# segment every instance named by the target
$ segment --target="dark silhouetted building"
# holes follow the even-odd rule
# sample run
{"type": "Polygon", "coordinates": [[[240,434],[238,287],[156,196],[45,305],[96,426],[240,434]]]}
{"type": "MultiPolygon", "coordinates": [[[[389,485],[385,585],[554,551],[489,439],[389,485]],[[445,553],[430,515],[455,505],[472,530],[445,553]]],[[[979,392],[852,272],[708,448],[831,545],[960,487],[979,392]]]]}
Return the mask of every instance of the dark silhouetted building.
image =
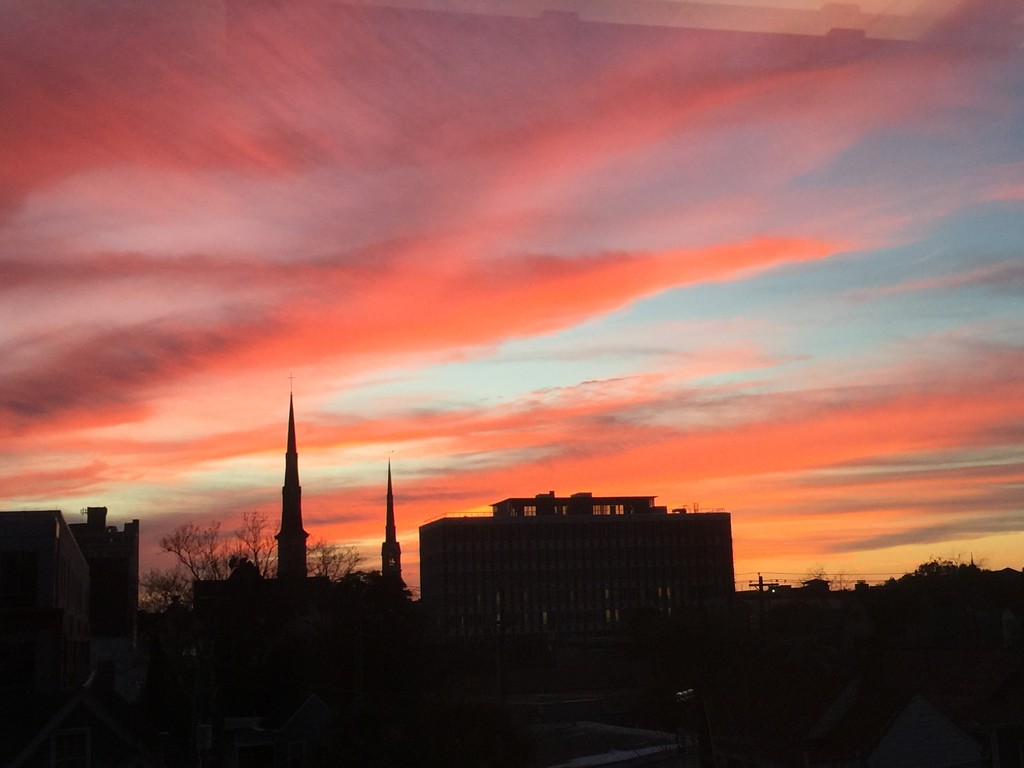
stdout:
{"type": "Polygon", "coordinates": [[[107,507],[87,507],[87,522],[68,525],[89,566],[90,592],[89,614],[91,635],[95,638],[128,638],[135,641],[138,606],[139,536],[140,525],[137,519],[124,523],[123,530],[106,524],[107,507]]]}
{"type": "Polygon", "coordinates": [[[0,698],[21,697],[31,694],[58,694],[72,690],[85,681],[89,666],[89,571],[87,562],[59,510],[0,512],[0,698]]]}
{"type": "Polygon", "coordinates": [[[86,507],[86,522],[68,524],[89,566],[90,666],[104,677],[104,684],[114,688],[125,700],[135,701],[139,695],[144,677],[144,664],[136,648],[137,633],[140,523],[137,519],[124,523],[122,531],[114,525],[107,525],[107,507],[86,507]]]}
{"type": "Polygon", "coordinates": [[[531,498],[510,498],[493,504],[490,517],[451,517],[433,521],[420,528],[421,598],[444,640],[492,638],[498,629],[510,636],[556,634],[561,638],[592,639],[619,636],[644,616],[670,616],[684,608],[723,604],[734,595],[731,517],[726,512],[690,513],[655,505],[653,496],[596,497],[587,492],[559,498],[552,492],[531,498]]]}
{"type": "Polygon", "coordinates": [[[382,559],[382,575],[387,578],[401,580],[401,548],[396,536],[396,532],[390,459],[388,463],[387,486],[385,539],[382,545],[381,555],[382,559]]]}
{"type": "Polygon", "coordinates": [[[309,535],[303,528],[301,505],[301,487],[299,481],[293,400],[290,395],[285,477],[282,492],[282,511],[280,532],[275,536],[278,543],[278,577],[282,579],[305,578],[307,574],[306,543],[309,535]]]}

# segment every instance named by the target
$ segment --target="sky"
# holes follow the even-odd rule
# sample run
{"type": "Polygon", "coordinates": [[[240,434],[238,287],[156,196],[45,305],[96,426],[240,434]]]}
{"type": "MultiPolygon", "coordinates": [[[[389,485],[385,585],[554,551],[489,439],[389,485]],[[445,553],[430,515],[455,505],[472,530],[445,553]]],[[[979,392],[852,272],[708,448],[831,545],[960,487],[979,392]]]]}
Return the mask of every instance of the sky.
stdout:
{"type": "Polygon", "coordinates": [[[357,546],[379,568],[388,460],[392,463],[404,576],[418,587],[417,527],[442,515],[481,513],[501,499],[547,492],[654,496],[667,507],[731,512],[737,582],[744,587],[759,572],[787,580],[816,569],[869,580],[900,574],[931,558],[971,558],[991,568],[1024,567],[1024,21],[1018,0],[885,1],[830,7],[808,0],[720,3],[455,0],[137,3],[118,0],[1,0],[0,42],[0,509],[60,509],[73,521],[84,506],[108,506],[110,523],[141,519],[143,570],[172,566],[157,541],[178,524],[219,522],[229,532],[248,511],[279,520],[289,394],[294,395],[305,526],[313,538],[357,546]]]}

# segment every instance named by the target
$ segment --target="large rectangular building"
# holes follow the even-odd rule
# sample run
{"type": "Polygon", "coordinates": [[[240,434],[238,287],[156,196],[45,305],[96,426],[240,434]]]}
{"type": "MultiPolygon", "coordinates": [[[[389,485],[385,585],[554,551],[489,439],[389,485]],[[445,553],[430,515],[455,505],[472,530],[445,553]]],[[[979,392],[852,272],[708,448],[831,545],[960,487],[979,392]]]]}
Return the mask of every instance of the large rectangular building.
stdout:
{"type": "Polygon", "coordinates": [[[559,498],[552,492],[529,498],[512,498],[493,504],[490,517],[447,517],[420,527],[421,602],[435,621],[441,637],[447,640],[486,639],[500,631],[507,636],[551,635],[582,640],[619,636],[642,616],[669,616],[683,608],[723,603],[734,594],[731,518],[726,512],[695,513],[654,505],[655,497],[597,497],[587,492],[559,498]]]}

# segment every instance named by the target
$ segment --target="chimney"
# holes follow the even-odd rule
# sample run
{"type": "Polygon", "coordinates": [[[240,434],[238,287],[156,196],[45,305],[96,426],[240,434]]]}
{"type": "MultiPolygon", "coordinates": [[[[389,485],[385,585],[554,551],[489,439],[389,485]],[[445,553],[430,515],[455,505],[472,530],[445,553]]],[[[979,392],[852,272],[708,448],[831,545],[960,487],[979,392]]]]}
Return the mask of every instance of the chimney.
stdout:
{"type": "Polygon", "coordinates": [[[91,528],[104,528],[106,519],[107,509],[106,507],[87,507],[87,525],[91,528]]]}

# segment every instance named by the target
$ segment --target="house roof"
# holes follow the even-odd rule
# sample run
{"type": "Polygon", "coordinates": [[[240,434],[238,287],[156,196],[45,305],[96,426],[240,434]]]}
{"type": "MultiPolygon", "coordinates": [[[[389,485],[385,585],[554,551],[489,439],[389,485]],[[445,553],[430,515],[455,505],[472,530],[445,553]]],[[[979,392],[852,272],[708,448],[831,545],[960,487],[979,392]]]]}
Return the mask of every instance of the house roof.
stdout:
{"type": "Polygon", "coordinates": [[[101,725],[128,750],[136,753],[143,761],[140,765],[158,765],[146,744],[145,731],[127,705],[114,694],[103,691],[91,678],[86,684],[57,704],[52,715],[35,730],[27,732],[30,736],[9,764],[9,768],[16,768],[31,764],[32,759],[54,734],[66,727],[74,727],[78,724],[70,722],[83,710],[92,721],[101,725]]]}
{"type": "MultiPolygon", "coordinates": [[[[716,675],[700,693],[708,719],[714,749],[721,754],[783,760],[800,759],[805,754],[817,760],[841,759],[869,752],[882,741],[900,718],[934,727],[952,744],[969,752],[974,748],[966,732],[1006,722],[1024,725],[1024,653],[1018,649],[897,650],[881,652],[855,666],[840,667],[819,651],[777,648],[756,650],[716,675]]],[[[905,723],[897,738],[912,738],[912,727],[905,723]]]]}

